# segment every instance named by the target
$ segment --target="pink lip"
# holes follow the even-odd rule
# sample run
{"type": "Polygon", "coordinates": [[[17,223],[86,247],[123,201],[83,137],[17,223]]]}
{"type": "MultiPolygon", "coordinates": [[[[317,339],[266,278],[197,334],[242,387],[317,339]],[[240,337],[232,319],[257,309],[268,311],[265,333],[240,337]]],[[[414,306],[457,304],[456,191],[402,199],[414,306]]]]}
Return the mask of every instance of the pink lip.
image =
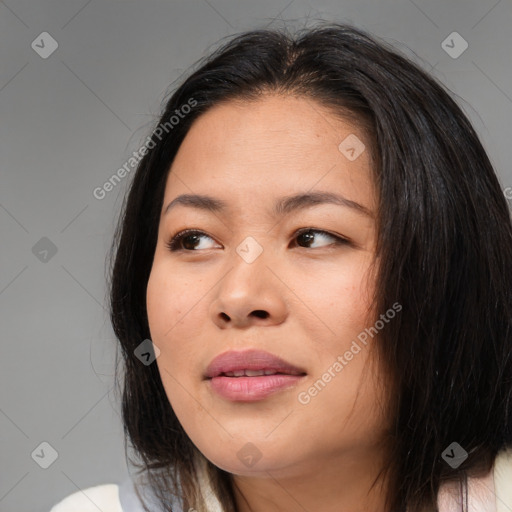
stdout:
{"type": "Polygon", "coordinates": [[[226,399],[234,401],[252,401],[261,400],[272,394],[295,385],[305,376],[305,371],[268,352],[252,349],[243,351],[228,351],[214,358],[208,366],[205,375],[213,390],[226,399]],[[279,372],[273,375],[251,376],[227,376],[223,373],[242,370],[263,370],[279,372]]]}
{"type": "Polygon", "coordinates": [[[254,349],[240,351],[228,351],[221,354],[214,358],[207,367],[205,374],[205,378],[211,378],[219,376],[223,373],[241,370],[273,370],[277,372],[289,374],[301,374],[305,373],[303,369],[299,368],[268,352],[254,349]]]}

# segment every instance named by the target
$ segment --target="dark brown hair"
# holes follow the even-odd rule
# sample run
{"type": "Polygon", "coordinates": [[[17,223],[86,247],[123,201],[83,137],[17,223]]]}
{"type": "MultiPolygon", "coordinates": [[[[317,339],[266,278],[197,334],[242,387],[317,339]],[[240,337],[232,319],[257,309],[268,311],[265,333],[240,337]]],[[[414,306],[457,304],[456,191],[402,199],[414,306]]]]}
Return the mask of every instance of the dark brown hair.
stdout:
{"type": "MultiPolygon", "coordinates": [[[[375,301],[377,311],[386,311],[397,301],[403,306],[401,313],[380,333],[376,349],[389,376],[394,400],[388,405],[393,425],[388,441],[390,452],[387,470],[392,477],[385,510],[417,512],[426,508],[437,510],[436,497],[441,483],[489,471],[499,450],[512,446],[512,227],[508,206],[488,156],[467,117],[442,84],[388,44],[346,23],[321,23],[316,27],[290,34],[285,30],[257,30],[236,35],[202,60],[169,98],[151,137],[152,146],[139,163],[124,203],[111,249],[110,303],[112,324],[122,350],[124,375],[122,409],[125,432],[162,503],[162,510],[170,510],[168,500],[174,492],[184,509],[202,510],[194,462],[202,457],[182,428],[166,396],[156,363],[145,367],[133,353],[138,345],[150,337],[146,309],[146,288],[154,254],[166,180],[174,158],[193,121],[214,105],[231,100],[251,101],[267,93],[296,94],[316,101],[363,129],[372,154],[375,182],[378,193],[377,252],[379,260],[375,301]],[[440,455],[454,440],[468,452],[468,458],[454,470],[440,455]],[[175,123],[169,123],[172,115],[192,100],[196,103],[175,123]]],[[[206,461],[212,485],[226,511],[237,511],[230,475],[206,461]]]]}

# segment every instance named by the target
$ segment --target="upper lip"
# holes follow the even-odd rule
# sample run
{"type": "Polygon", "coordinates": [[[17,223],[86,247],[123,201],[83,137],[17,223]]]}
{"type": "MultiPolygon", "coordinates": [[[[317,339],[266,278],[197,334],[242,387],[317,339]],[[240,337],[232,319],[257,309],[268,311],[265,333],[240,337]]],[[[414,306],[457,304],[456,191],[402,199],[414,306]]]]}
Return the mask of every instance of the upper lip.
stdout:
{"type": "Polygon", "coordinates": [[[215,357],[208,366],[205,372],[205,378],[211,378],[219,376],[223,373],[241,370],[272,370],[281,373],[296,375],[304,375],[305,371],[302,368],[295,366],[279,357],[268,352],[254,349],[250,349],[242,351],[227,351],[215,357]]]}

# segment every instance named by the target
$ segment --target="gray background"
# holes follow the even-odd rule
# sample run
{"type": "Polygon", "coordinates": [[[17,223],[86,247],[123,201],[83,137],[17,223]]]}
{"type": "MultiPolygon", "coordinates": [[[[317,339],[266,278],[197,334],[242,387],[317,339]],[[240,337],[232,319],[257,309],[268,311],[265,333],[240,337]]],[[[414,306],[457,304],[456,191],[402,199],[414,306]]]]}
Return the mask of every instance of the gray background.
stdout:
{"type": "MultiPolygon", "coordinates": [[[[356,0],[309,2],[305,0],[192,0],[185,2],[78,0],[6,0],[0,3],[0,303],[2,346],[0,362],[0,512],[46,512],[59,500],[77,490],[104,483],[120,483],[128,474],[124,456],[120,411],[113,389],[115,342],[106,308],[105,263],[115,221],[130,175],[101,201],[93,196],[93,189],[102,186],[143,142],[156,118],[166,89],[224,36],[253,28],[281,26],[284,19],[290,27],[300,27],[319,19],[351,22],[390,42],[446,84],[475,125],[505,188],[512,185],[510,127],[512,108],[512,5],[510,0],[356,0]],[[443,42],[454,30],[468,42],[468,48],[456,59],[445,51],[443,42]],[[51,47],[41,32],[49,32],[59,47],[45,59],[31,47],[33,40],[48,51],[51,47]],[[50,460],[52,451],[43,442],[49,443],[59,456],[46,470],[39,465],[50,460]]],[[[454,50],[460,49],[460,41],[454,40],[454,50]]]]}

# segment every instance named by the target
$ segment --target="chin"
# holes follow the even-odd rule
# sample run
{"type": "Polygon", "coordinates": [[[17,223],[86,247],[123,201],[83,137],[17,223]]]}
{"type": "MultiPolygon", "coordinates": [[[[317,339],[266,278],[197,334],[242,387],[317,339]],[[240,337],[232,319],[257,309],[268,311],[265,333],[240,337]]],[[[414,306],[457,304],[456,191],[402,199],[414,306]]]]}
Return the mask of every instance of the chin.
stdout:
{"type": "Polygon", "coordinates": [[[277,471],[289,466],[293,467],[298,462],[294,457],[294,460],[286,460],[286,453],[279,457],[279,452],[267,445],[262,440],[261,444],[248,442],[238,442],[231,440],[225,445],[217,444],[218,451],[211,452],[211,448],[213,443],[209,443],[209,450],[200,450],[207,459],[213,464],[219,468],[234,475],[245,476],[249,476],[267,472],[277,471]]]}
{"type": "Polygon", "coordinates": [[[263,458],[259,460],[252,465],[246,464],[242,462],[235,456],[234,458],[229,458],[225,457],[212,459],[209,458],[210,462],[222,470],[231,474],[239,476],[251,476],[269,471],[272,471],[276,469],[274,464],[268,462],[268,460],[264,461],[263,458]]]}

